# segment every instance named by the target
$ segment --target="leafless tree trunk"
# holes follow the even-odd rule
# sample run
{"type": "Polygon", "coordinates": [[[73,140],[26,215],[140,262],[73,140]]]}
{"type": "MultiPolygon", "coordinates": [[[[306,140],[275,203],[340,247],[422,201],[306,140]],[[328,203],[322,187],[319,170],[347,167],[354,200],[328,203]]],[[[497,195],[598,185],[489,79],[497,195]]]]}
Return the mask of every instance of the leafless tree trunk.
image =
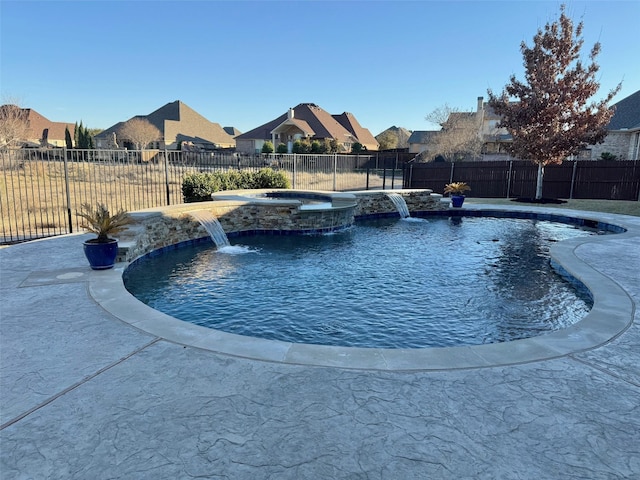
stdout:
{"type": "Polygon", "coordinates": [[[0,106],[0,146],[11,147],[17,145],[18,142],[26,140],[29,128],[28,113],[26,109],[22,109],[17,105],[12,103],[8,103],[0,106]]]}
{"type": "Polygon", "coordinates": [[[440,155],[447,160],[452,161],[459,157],[464,157],[468,155],[475,157],[480,154],[482,146],[480,131],[482,119],[482,112],[462,112],[446,104],[436,109],[426,116],[427,121],[438,124],[443,128],[434,135],[428,149],[432,157],[440,155]]]}
{"type": "Polygon", "coordinates": [[[157,140],[160,138],[161,134],[157,127],[156,127],[148,121],[140,118],[133,118],[125,123],[118,132],[118,137],[121,141],[124,140],[129,141],[135,144],[137,149],[140,150],[146,148],[149,143],[157,140]]]}

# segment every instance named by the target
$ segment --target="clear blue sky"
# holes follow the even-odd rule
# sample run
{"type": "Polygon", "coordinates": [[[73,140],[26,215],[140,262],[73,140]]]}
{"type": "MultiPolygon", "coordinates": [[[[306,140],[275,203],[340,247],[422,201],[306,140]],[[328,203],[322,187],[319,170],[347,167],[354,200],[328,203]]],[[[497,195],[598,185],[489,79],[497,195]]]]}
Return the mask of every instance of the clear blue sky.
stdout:
{"type": "MultiPolygon", "coordinates": [[[[375,135],[394,124],[412,130],[433,129],[424,116],[445,103],[464,110],[474,110],[478,96],[485,96],[488,88],[500,92],[512,74],[524,79],[520,44],[523,40],[530,45],[537,29],[558,18],[561,1],[552,1],[51,1],[0,1],[1,35],[1,100],[18,99],[22,107],[32,108],[53,121],[70,122],[82,121],[89,128],[105,128],[134,116],[147,114],[169,102],[179,99],[213,122],[247,131],[279,116],[289,108],[303,102],[314,102],[332,114],[350,112],[375,135]]],[[[584,20],[585,56],[597,40],[603,45],[598,59],[602,95],[623,80],[623,86],[614,103],[640,89],[640,0],[621,1],[567,1],[567,12],[576,22],[584,20]]]]}

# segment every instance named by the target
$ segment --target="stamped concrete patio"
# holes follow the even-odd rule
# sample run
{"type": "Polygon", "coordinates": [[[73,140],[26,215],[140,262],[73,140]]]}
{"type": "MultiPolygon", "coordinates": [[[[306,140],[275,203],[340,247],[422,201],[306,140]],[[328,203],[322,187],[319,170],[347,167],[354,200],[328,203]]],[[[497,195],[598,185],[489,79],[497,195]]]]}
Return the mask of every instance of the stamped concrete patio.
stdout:
{"type": "Polygon", "coordinates": [[[600,312],[596,323],[559,341],[516,344],[500,351],[461,350],[459,355],[441,357],[436,349],[402,361],[378,352],[354,352],[352,359],[336,361],[332,353],[286,347],[286,353],[244,339],[201,338],[197,329],[176,327],[169,318],[163,328],[154,331],[147,318],[156,314],[132,301],[118,280],[124,266],[108,272],[90,271],[82,252],[83,235],[73,235],[17,245],[0,250],[0,401],[0,477],[4,479],[170,479],[193,478],[266,479],[423,479],[427,478],[584,479],[640,478],[640,234],[640,218],[580,212],[584,216],[627,227],[628,232],[569,244],[568,266],[578,268],[592,289],[600,312]],[[615,322],[626,321],[611,340],[599,340],[609,329],[607,311],[615,322]],[[608,288],[623,292],[621,297],[610,296],[608,288]],[[453,357],[462,363],[446,364],[453,357]]]}

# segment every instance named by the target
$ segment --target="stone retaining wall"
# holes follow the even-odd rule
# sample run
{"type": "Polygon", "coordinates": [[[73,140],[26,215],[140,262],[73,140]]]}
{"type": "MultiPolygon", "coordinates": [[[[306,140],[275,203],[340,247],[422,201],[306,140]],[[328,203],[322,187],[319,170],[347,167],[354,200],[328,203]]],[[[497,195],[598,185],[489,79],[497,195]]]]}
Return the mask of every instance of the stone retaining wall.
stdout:
{"type": "Polygon", "coordinates": [[[432,190],[423,190],[400,190],[378,191],[370,191],[348,192],[355,195],[358,200],[355,212],[355,218],[369,215],[383,213],[392,213],[397,212],[397,208],[386,194],[389,193],[397,193],[403,197],[410,212],[415,211],[421,211],[444,210],[448,208],[448,204],[441,201],[442,195],[432,193],[432,190]]]}

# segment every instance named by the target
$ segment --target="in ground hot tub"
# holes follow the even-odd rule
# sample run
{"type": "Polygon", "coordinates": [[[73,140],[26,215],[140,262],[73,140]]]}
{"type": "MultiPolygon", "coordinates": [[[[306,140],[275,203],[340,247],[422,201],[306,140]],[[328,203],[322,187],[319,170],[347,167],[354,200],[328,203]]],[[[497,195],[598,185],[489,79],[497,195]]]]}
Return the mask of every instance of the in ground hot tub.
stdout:
{"type": "Polygon", "coordinates": [[[246,216],[251,216],[260,224],[255,227],[259,230],[267,230],[281,234],[294,233],[325,233],[340,230],[351,226],[354,221],[354,214],[358,203],[355,195],[348,193],[283,189],[261,189],[259,190],[236,190],[232,192],[217,192],[212,195],[212,200],[230,205],[242,206],[246,216]]]}

